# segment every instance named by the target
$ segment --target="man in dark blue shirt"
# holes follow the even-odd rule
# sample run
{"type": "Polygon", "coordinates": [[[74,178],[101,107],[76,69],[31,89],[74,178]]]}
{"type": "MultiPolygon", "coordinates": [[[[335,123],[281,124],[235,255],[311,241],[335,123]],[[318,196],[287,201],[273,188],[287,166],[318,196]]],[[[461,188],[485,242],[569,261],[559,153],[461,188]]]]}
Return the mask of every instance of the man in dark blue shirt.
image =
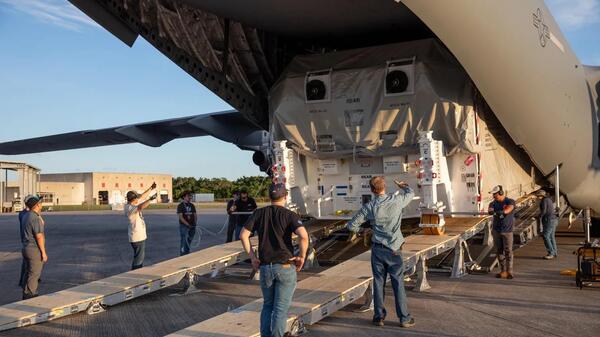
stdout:
{"type": "Polygon", "coordinates": [[[492,233],[494,238],[494,243],[497,250],[497,255],[500,266],[500,273],[496,274],[496,278],[513,279],[513,233],[514,217],[515,201],[505,196],[505,192],[500,184],[494,188],[489,193],[493,195],[494,200],[489,204],[488,213],[493,216],[493,229],[492,233]]]}

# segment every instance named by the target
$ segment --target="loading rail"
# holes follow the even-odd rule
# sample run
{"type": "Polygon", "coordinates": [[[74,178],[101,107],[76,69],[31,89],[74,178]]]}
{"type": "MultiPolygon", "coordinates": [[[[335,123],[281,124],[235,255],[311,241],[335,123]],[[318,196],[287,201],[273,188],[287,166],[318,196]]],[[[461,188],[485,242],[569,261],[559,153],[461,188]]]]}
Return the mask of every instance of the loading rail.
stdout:
{"type": "MultiPolygon", "coordinates": [[[[248,258],[240,243],[234,242],[214,246],[152,265],[45,295],[0,306],[0,331],[32,325],[52,320],[85,311],[89,314],[101,313],[107,307],[131,300],[177,284],[186,278],[187,293],[194,291],[197,277],[212,274],[245,260],[248,258]]],[[[344,227],[340,220],[336,221],[308,221],[307,226],[309,234],[314,237],[321,238],[344,227]]],[[[256,238],[250,238],[253,245],[257,244],[256,238]]]]}
{"type": "MultiPolygon", "coordinates": [[[[369,295],[372,276],[370,261],[371,251],[367,251],[320,273],[298,282],[288,316],[287,331],[294,335],[303,331],[306,326],[314,324],[360,298],[365,294],[369,295]]],[[[446,233],[442,235],[429,235],[417,234],[407,237],[402,252],[407,274],[416,273],[418,278],[415,290],[423,290],[429,287],[426,278],[426,260],[455,248],[455,257],[453,277],[463,277],[466,273],[463,251],[467,240],[483,230],[487,232],[491,231],[491,217],[473,217],[471,218],[446,218],[446,233]]],[[[233,310],[191,326],[169,335],[168,337],[241,337],[259,336],[260,311],[262,306],[262,298],[233,310]]]]}

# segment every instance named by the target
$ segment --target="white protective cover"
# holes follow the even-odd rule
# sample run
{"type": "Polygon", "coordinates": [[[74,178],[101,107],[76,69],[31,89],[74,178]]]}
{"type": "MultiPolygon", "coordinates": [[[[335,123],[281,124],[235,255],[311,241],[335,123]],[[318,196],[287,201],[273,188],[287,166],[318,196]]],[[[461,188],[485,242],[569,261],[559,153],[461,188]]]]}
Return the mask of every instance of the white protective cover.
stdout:
{"type": "MultiPolygon", "coordinates": [[[[275,137],[280,140],[288,139],[305,151],[311,152],[315,151],[317,135],[333,135],[338,153],[356,151],[373,155],[382,155],[390,150],[408,146],[413,148],[417,144],[418,130],[433,130],[435,138],[443,141],[449,153],[459,150],[476,151],[471,139],[467,137],[467,118],[473,111],[471,97],[473,93],[469,78],[447,50],[433,39],[422,40],[332,53],[324,55],[314,55],[297,57],[291,62],[281,79],[271,90],[270,105],[275,137]],[[415,73],[414,94],[384,98],[384,83],[387,61],[415,57],[415,73]],[[304,90],[306,72],[331,69],[331,102],[306,103],[304,90]],[[380,133],[392,131],[397,135],[391,140],[381,140],[380,133]]],[[[318,157],[328,155],[315,153],[318,157]]]]}
{"type": "MultiPolygon", "coordinates": [[[[494,185],[501,184],[514,198],[535,188],[531,174],[534,170],[529,158],[515,145],[478,94],[469,77],[451,54],[436,39],[421,40],[325,54],[295,57],[280,79],[271,89],[270,102],[270,114],[273,135],[276,140],[287,140],[295,150],[308,157],[315,159],[333,158],[354,161],[361,157],[378,157],[400,155],[404,156],[418,154],[418,131],[433,130],[433,138],[443,142],[445,154],[449,159],[456,155],[456,159],[449,162],[452,185],[466,183],[461,172],[465,158],[472,154],[478,154],[480,171],[483,178],[476,189],[470,189],[471,196],[453,196],[460,198],[466,197],[485,201],[490,199],[486,192],[494,185]],[[414,92],[404,95],[384,96],[387,61],[414,58],[414,92]],[[307,104],[305,93],[305,79],[307,72],[331,70],[330,101],[307,104]],[[317,138],[330,135],[335,143],[335,151],[317,152],[317,138]]],[[[340,180],[344,180],[349,172],[339,172],[340,180]]],[[[306,172],[310,185],[315,178],[309,172],[306,172]]],[[[468,189],[453,188],[464,192],[468,189]]],[[[375,175],[384,172],[370,172],[375,175]]]]}

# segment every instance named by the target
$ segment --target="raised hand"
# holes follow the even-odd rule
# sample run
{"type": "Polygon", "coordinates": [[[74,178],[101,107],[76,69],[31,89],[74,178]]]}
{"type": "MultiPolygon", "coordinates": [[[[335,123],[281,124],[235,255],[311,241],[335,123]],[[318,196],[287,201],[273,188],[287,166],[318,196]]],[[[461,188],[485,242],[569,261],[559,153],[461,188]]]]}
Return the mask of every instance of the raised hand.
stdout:
{"type": "Polygon", "coordinates": [[[409,186],[406,182],[402,181],[394,180],[394,183],[400,188],[405,188],[409,186]]]}

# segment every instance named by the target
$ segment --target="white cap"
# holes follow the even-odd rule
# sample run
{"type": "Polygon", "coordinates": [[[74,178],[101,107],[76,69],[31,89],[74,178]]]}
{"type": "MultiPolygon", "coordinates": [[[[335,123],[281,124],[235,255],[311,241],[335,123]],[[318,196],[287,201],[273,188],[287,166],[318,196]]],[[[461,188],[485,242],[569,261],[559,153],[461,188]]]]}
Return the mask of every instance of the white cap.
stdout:
{"type": "Polygon", "coordinates": [[[488,192],[491,194],[495,194],[501,191],[502,191],[502,186],[498,185],[496,186],[494,186],[492,190],[488,192]]]}

